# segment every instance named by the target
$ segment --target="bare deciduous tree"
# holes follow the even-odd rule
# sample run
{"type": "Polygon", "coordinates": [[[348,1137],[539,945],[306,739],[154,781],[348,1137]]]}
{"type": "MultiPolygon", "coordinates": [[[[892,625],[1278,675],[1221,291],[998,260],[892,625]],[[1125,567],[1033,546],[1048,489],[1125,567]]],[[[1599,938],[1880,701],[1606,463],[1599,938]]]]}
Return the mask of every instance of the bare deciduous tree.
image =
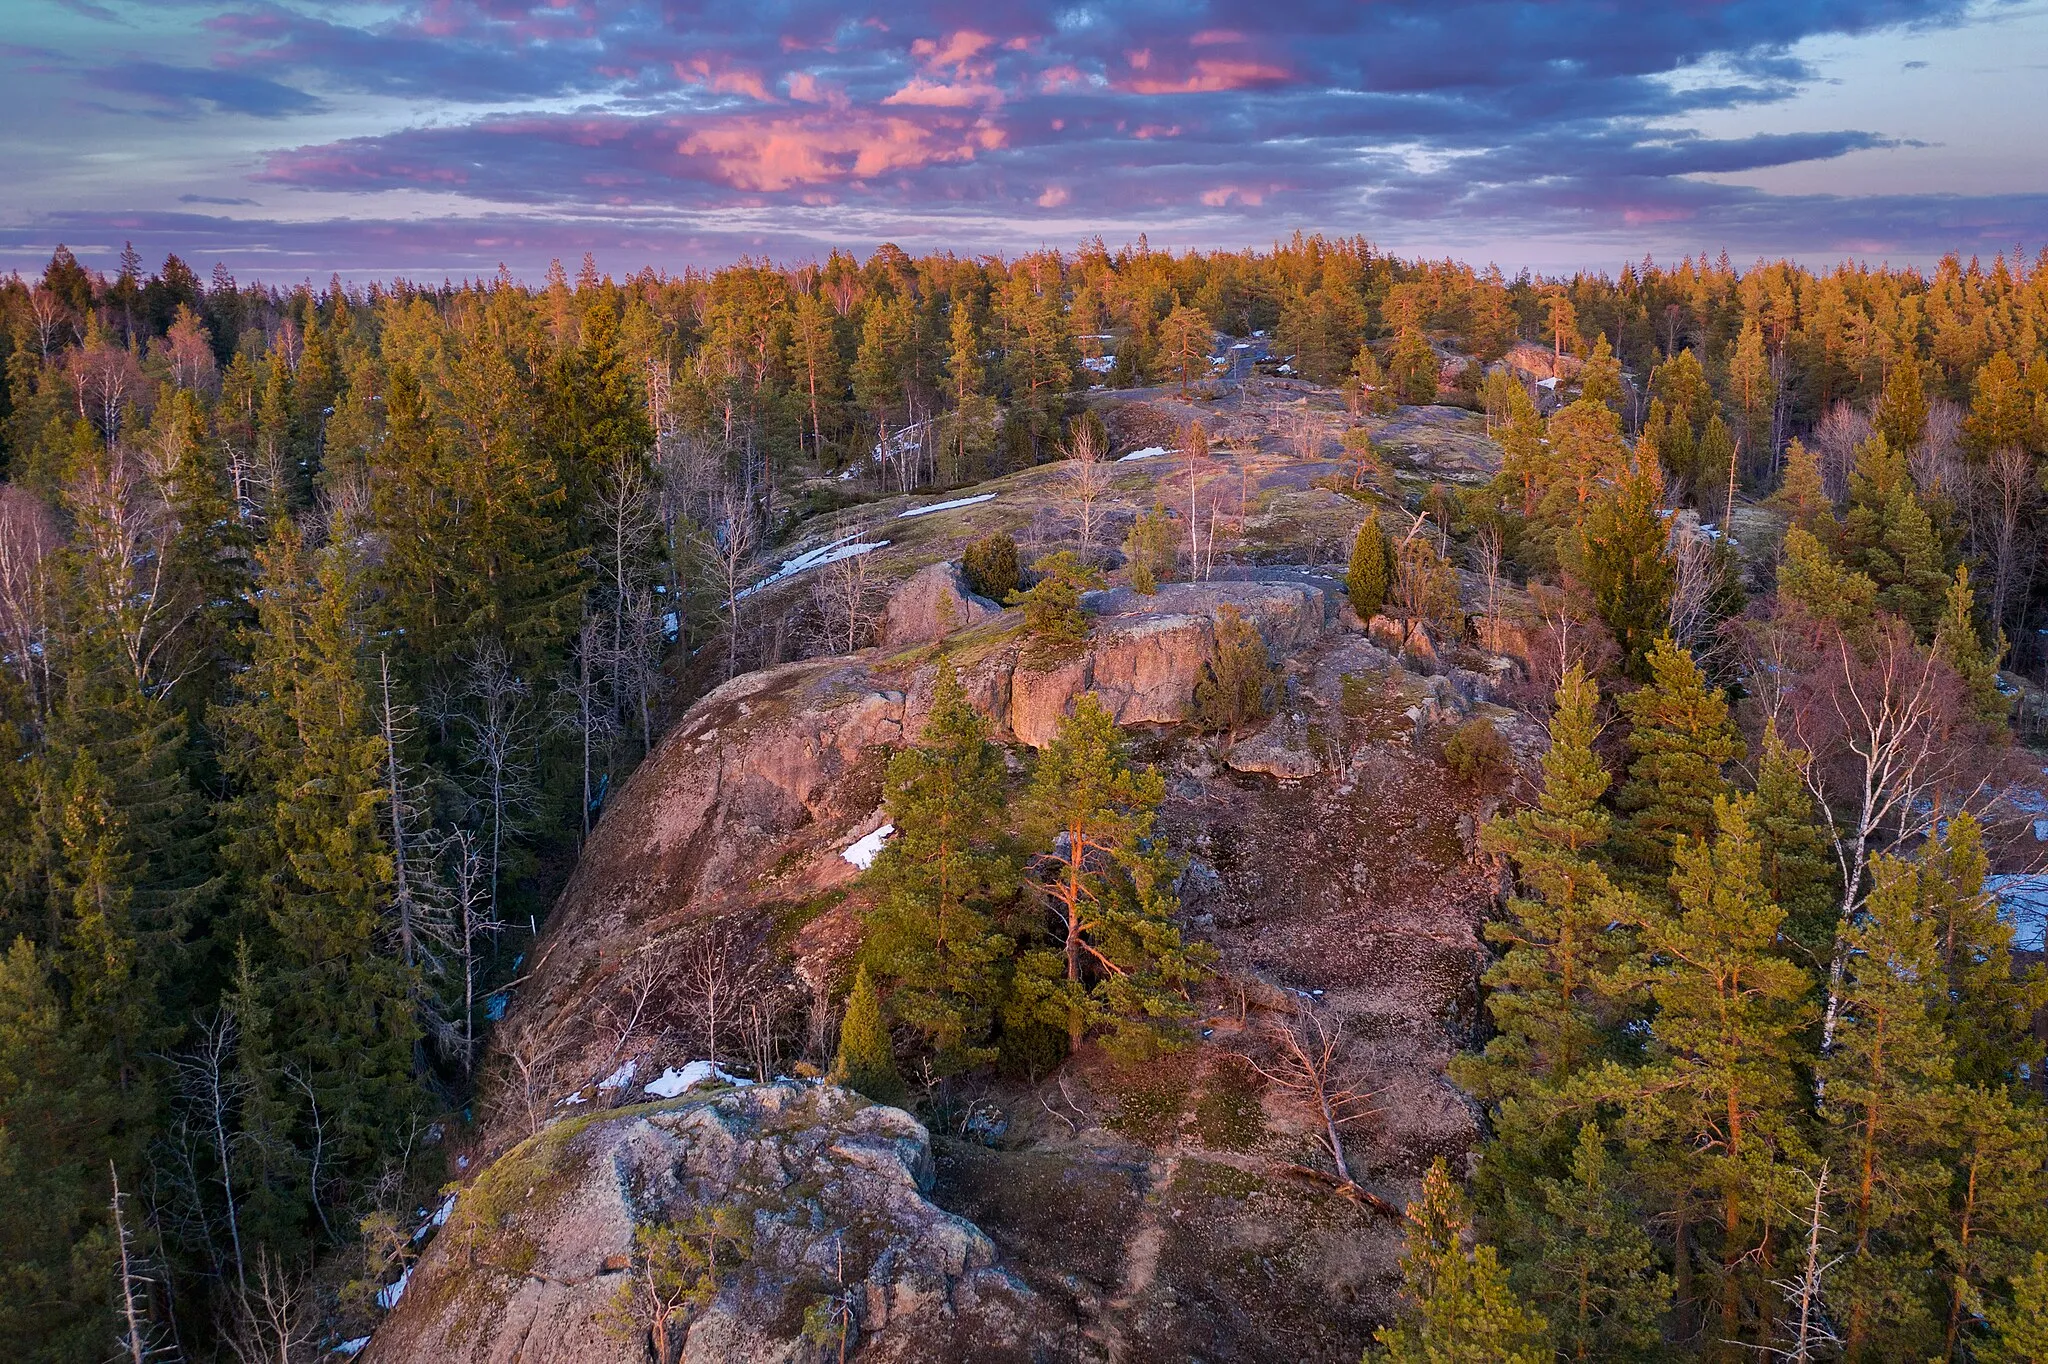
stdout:
{"type": "Polygon", "coordinates": [[[741,606],[746,594],[746,583],[755,568],[760,534],[746,490],[727,482],[713,498],[708,524],[697,535],[697,546],[716,583],[726,620],[727,641],[726,676],[736,673],[741,606]]]}
{"type": "Polygon", "coordinates": [[[1798,1275],[1773,1281],[1789,1310],[1777,1325],[1782,1343],[1761,1347],[1768,1357],[1806,1364],[1839,1348],[1842,1343],[1827,1315],[1824,1298],[1825,1276],[1844,1258],[1839,1255],[1823,1261],[1822,1248],[1830,1233],[1824,1219],[1828,1169],[1825,1162],[1813,1180],[1812,1200],[1806,1216],[1807,1237],[1798,1275]]]}
{"type": "Polygon", "coordinates": [[[874,565],[873,555],[861,554],[838,559],[812,572],[811,592],[827,647],[834,653],[852,653],[873,639],[883,607],[884,585],[874,565]]]}
{"type": "Polygon", "coordinates": [[[470,831],[457,829],[442,839],[440,854],[441,874],[436,880],[425,927],[432,940],[434,963],[438,975],[460,990],[460,1017],[443,1021],[438,1029],[445,1050],[454,1053],[467,1076],[473,1069],[478,1051],[475,1022],[477,1014],[476,989],[485,971],[485,949],[504,928],[490,901],[486,860],[478,838],[470,831]]]}
{"type": "Polygon", "coordinates": [[[319,1318],[310,1272],[289,1270],[265,1249],[259,1253],[254,1280],[235,1294],[232,1317],[222,1337],[239,1364],[303,1364],[316,1356],[314,1348],[319,1318]]]}
{"type": "Polygon", "coordinates": [[[246,1286],[247,1270],[243,1249],[235,1173],[242,1137],[233,1124],[251,1081],[237,1064],[238,1026],[233,1011],[224,1007],[200,1023],[198,1040],[191,1049],[172,1058],[182,1102],[195,1134],[201,1136],[215,1165],[214,1180],[221,1190],[227,1231],[237,1283],[246,1286]]]}
{"type": "Polygon", "coordinates": [[[1718,584],[1718,565],[1713,541],[1697,525],[1684,523],[1689,519],[1673,515],[1667,544],[1675,573],[1668,613],[1668,626],[1674,640],[1689,651],[1699,651],[1711,623],[1710,607],[1718,584]]]}
{"type": "Polygon", "coordinates": [[[495,1032],[493,1052],[496,1062],[497,1078],[490,1091],[501,1120],[517,1125],[529,1135],[539,1131],[553,1107],[565,1044],[542,1024],[523,1018],[517,1026],[495,1032]]]}
{"type": "Polygon", "coordinates": [[[490,904],[493,916],[498,915],[504,843],[517,832],[517,820],[529,811],[537,795],[532,778],[532,745],[535,715],[530,686],[514,672],[504,648],[494,640],[482,642],[471,653],[461,682],[463,704],[456,714],[463,731],[462,756],[476,775],[480,788],[475,796],[487,819],[490,904]]]}
{"type": "Polygon", "coordinates": [[[66,491],[66,503],[76,520],[74,546],[78,551],[86,603],[118,645],[137,687],[156,695],[179,680],[174,648],[200,606],[196,596],[174,580],[174,541],[181,527],[164,493],[168,468],[124,444],[111,445],[104,456],[80,469],[66,491]]]}
{"type": "Polygon", "coordinates": [[[1358,1183],[1349,1166],[1343,1137],[1344,1129],[1370,1116],[1372,1094],[1345,1085],[1339,1075],[1343,1030],[1340,1022],[1325,1023],[1320,1015],[1310,1010],[1269,1031],[1278,1054],[1271,1066],[1250,1060],[1260,1076],[1295,1095],[1313,1110],[1321,1129],[1317,1139],[1330,1158],[1341,1185],[1355,1189],[1358,1183]]]}
{"type": "Polygon", "coordinates": [[[697,1019],[706,1045],[706,1058],[714,1067],[718,1065],[720,1029],[751,999],[756,984],[751,965],[741,959],[739,944],[724,930],[713,928],[701,933],[681,949],[675,960],[675,982],[686,1006],[697,1019]]]}
{"type": "Polygon", "coordinates": [[[47,505],[27,489],[8,483],[0,486],[0,658],[17,673],[40,712],[50,699],[50,578],[48,557],[58,544],[57,532],[47,505]]]}
{"type": "Polygon", "coordinates": [[[551,698],[552,728],[572,736],[577,744],[581,779],[581,840],[589,839],[596,800],[593,775],[609,749],[619,726],[607,677],[608,667],[617,656],[607,645],[607,637],[616,638],[617,630],[607,612],[588,612],[571,648],[571,661],[557,682],[551,698]]]}
{"type": "Polygon", "coordinates": [[[1101,503],[1109,487],[1112,469],[1104,460],[1105,451],[1094,422],[1080,422],[1063,450],[1066,460],[1061,472],[1061,498],[1079,524],[1084,559],[1092,559],[1101,513],[1101,503]]]}

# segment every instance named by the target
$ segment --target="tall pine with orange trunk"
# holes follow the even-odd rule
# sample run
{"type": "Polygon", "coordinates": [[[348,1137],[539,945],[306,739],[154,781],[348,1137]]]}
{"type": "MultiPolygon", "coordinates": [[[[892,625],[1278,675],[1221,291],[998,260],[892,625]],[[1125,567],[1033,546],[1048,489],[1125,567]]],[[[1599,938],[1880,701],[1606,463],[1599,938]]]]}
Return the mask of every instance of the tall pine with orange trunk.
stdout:
{"type": "Polygon", "coordinates": [[[1920,914],[1916,868],[1892,857],[1879,857],[1872,865],[1873,886],[1860,924],[1850,933],[1835,1046],[1822,1060],[1826,1145],[1843,1201],[1843,1260],[1829,1289],[1850,1360],[1924,1356],[1939,1340],[1930,1283],[1931,1237],[1951,1176],[1942,1148],[1951,1110],[1952,1056],[1938,1018],[1941,975],[1932,924],[1920,914]]]}
{"type": "Polygon", "coordinates": [[[1699,1299],[1711,1299],[1708,1339],[1741,1342],[1774,1292],[1766,1266],[1785,1208],[1798,1204],[1793,1165],[1805,1157],[1802,1124],[1807,1095],[1798,1068],[1811,1015],[1811,977],[1776,951],[1784,914],[1764,889],[1750,797],[1714,800],[1712,840],[1682,844],[1672,879],[1677,913],[1651,912],[1640,921],[1645,983],[1656,1011],[1646,1066],[1611,1072],[1612,1093],[1625,1107],[1632,1165],[1662,1200],[1674,1238],[1680,1311],[1699,1299]]]}
{"type": "Polygon", "coordinates": [[[1136,1058],[1179,1043],[1193,1009],[1186,990],[1208,973],[1214,949],[1184,942],[1171,917],[1178,904],[1173,891],[1174,870],[1152,828],[1165,785],[1157,770],[1132,768],[1125,737],[1093,692],[1083,694],[1039,760],[1025,803],[1025,825],[1034,845],[1044,850],[1033,869],[1033,885],[1046,906],[1054,944],[1025,953],[1010,1010],[1019,1022],[1030,1020],[1065,1027],[1070,1048],[1098,1033],[1113,1053],[1136,1058]]]}

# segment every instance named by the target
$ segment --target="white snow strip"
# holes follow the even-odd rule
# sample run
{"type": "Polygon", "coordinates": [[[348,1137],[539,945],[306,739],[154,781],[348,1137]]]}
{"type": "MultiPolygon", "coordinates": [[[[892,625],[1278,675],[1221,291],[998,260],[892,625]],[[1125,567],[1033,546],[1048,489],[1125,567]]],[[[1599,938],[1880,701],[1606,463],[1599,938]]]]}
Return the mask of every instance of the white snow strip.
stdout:
{"type": "Polygon", "coordinates": [[[415,1242],[421,1241],[432,1231],[444,1225],[451,1214],[456,1201],[456,1194],[450,1194],[438,1207],[434,1213],[416,1230],[411,1239],[415,1242]]]}
{"type": "Polygon", "coordinates": [[[862,871],[869,869],[883,848],[886,841],[895,829],[891,822],[882,826],[853,843],[842,852],[843,859],[862,871]]]}
{"type": "Polygon", "coordinates": [[[351,1359],[369,1345],[371,1337],[365,1336],[342,1342],[333,1348],[329,1354],[351,1359]]]}
{"type": "Polygon", "coordinates": [[[735,599],[742,600],[779,582],[809,569],[857,556],[889,545],[889,541],[854,543],[862,532],[858,531],[839,540],[806,552],[783,562],[774,573],[737,593],[735,599]]]}
{"type": "Polygon", "coordinates": [[[997,494],[985,493],[911,509],[901,513],[897,519],[908,519],[929,514],[992,501],[997,494]]]}
{"type": "Polygon", "coordinates": [[[637,1059],[628,1059],[609,1075],[598,1082],[597,1087],[600,1091],[618,1090],[630,1085],[634,1078],[637,1067],[637,1059]]]}
{"type": "Polygon", "coordinates": [[[395,1307],[402,1297],[408,1284],[413,1269],[409,1264],[398,1280],[380,1289],[377,1294],[377,1306],[388,1311],[395,1307]]]}
{"type": "Polygon", "coordinates": [[[644,1087],[645,1092],[659,1098],[673,1098],[698,1085],[716,1080],[736,1087],[749,1087],[753,1082],[715,1069],[710,1061],[690,1061],[680,1069],[666,1068],[661,1076],[644,1087]]]}
{"type": "Polygon", "coordinates": [[[576,1092],[559,1099],[556,1106],[575,1106],[587,1102],[587,1098],[581,1092],[576,1092]]]}
{"type": "Polygon", "coordinates": [[[1154,446],[1133,451],[1119,458],[1116,462],[1129,462],[1145,460],[1164,456],[1170,453],[1164,447],[1154,446]]]}

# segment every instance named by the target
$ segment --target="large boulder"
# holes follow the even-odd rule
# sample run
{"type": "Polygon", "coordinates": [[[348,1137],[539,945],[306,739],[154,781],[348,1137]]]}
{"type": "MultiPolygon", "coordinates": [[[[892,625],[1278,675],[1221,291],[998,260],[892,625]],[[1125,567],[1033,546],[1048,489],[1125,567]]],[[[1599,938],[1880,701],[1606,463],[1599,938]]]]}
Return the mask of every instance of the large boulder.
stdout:
{"type": "Polygon", "coordinates": [[[1173,725],[1187,720],[1203,665],[1215,656],[1217,616],[1229,605],[1257,627],[1270,650],[1285,655],[1321,635],[1328,619],[1325,595],[1319,588],[1291,583],[1229,581],[1169,584],[1148,596],[1123,587],[1084,594],[1081,605],[1094,617],[1085,654],[1054,668],[1038,671],[1019,663],[1012,679],[1010,729],[1020,742],[1043,748],[1081,691],[1093,689],[1117,723],[1124,725],[1173,725]]]}
{"type": "Polygon", "coordinates": [[[954,563],[942,561],[928,565],[903,582],[893,593],[886,605],[881,631],[881,644],[892,648],[934,641],[1000,613],[1000,606],[972,592],[961,570],[954,563]]]}
{"type": "Polygon", "coordinates": [[[686,1364],[805,1364],[838,1357],[837,1347],[805,1335],[805,1314],[850,1309],[861,1358],[892,1360],[1031,1359],[1059,1328],[1029,1288],[996,1265],[996,1249],[975,1225],[928,1202],[934,1170],[928,1133],[912,1116],[833,1086],[788,1081],[555,1123],[488,1166],[458,1197],[453,1214],[411,1273],[401,1299],[362,1357],[372,1364],[433,1360],[459,1364],[637,1364],[649,1357],[645,1321],[621,1318],[617,1305],[634,1263],[638,1228],[683,1225],[722,1209],[751,1230],[747,1258],[725,1269],[709,1302],[689,1316],[680,1359],[686,1364]]]}

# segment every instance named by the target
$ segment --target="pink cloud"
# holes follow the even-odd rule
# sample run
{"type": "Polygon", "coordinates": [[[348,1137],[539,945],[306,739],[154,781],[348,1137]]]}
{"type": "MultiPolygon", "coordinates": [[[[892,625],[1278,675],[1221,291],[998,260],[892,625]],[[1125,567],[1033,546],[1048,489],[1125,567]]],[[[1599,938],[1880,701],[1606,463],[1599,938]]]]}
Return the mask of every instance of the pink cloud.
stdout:
{"type": "Polygon", "coordinates": [[[930,127],[905,117],[856,115],[850,118],[729,118],[695,130],[677,145],[678,154],[703,161],[710,176],[736,189],[773,193],[799,186],[866,180],[889,172],[918,169],[928,165],[972,160],[978,151],[999,148],[1007,141],[1001,129],[982,123],[966,127],[944,122],[930,127]]]}
{"type": "Polygon", "coordinates": [[[1192,46],[1204,46],[1234,44],[1246,41],[1245,35],[1239,31],[1211,29],[1197,32],[1188,40],[1192,46]]]}
{"type": "Polygon", "coordinates": [[[1076,66],[1069,64],[1061,64],[1047,69],[1039,75],[1040,90],[1044,93],[1054,93],[1062,89],[1083,85],[1086,80],[1084,73],[1076,66]]]}
{"type": "Polygon", "coordinates": [[[1070,191],[1064,186],[1048,186],[1037,198],[1036,203],[1043,208],[1056,208],[1066,205],[1071,199],[1070,191]]]}
{"type": "MultiPolygon", "coordinates": [[[[1200,59],[1195,62],[1191,73],[1181,77],[1149,76],[1133,79],[1125,83],[1125,89],[1138,94],[1209,93],[1231,91],[1280,82],[1289,78],[1290,72],[1284,68],[1254,61],[1200,59]]],[[[1146,68],[1133,61],[1134,69],[1142,70],[1146,68]]]]}
{"type": "Polygon", "coordinates": [[[812,72],[799,70],[789,73],[784,82],[790,99],[802,103],[826,105],[836,109],[845,109],[850,103],[844,90],[821,81],[812,72]]]}
{"type": "Polygon", "coordinates": [[[679,60],[672,61],[671,66],[677,78],[688,83],[706,85],[716,94],[743,94],[765,104],[777,102],[758,72],[743,68],[721,67],[715,70],[710,60],[700,57],[686,62],[679,60]]]}
{"type": "Polygon", "coordinates": [[[1141,140],[1150,140],[1156,138],[1169,138],[1178,136],[1182,130],[1178,124],[1169,126],[1154,124],[1140,125],[1134,136],[1141,140]]]}
{"type": "MultiPolygon", "coordinates": [[[[969,63],[996,42],[990,35],[964,29],[955,32],[940,41],[921,38],[912,43],[912,54],[934,68],[952,67],[956,72],[967,74],[969,63]]],[[[986,63],[976,63],[981,69],[986,69],[986,63]]]]}
{"type": "Polygon", "coordinates": [[[1255,207],[1263,203],[1264,192],[1235,186],[1221,186],[1203,192],[1199,198],[1206,207],[1223,207],[1233,202],[1243,206],[1255,207]]]}
{"type": "Polygon", "coordinates": [[[880,102],[886,106],[916,106],[940,108],[964,108],[983,103],[996,103],[1001,101],[1001,91],[991,84],[979,81],[956,83],[934,82],[919,75],[880,102]]]}

